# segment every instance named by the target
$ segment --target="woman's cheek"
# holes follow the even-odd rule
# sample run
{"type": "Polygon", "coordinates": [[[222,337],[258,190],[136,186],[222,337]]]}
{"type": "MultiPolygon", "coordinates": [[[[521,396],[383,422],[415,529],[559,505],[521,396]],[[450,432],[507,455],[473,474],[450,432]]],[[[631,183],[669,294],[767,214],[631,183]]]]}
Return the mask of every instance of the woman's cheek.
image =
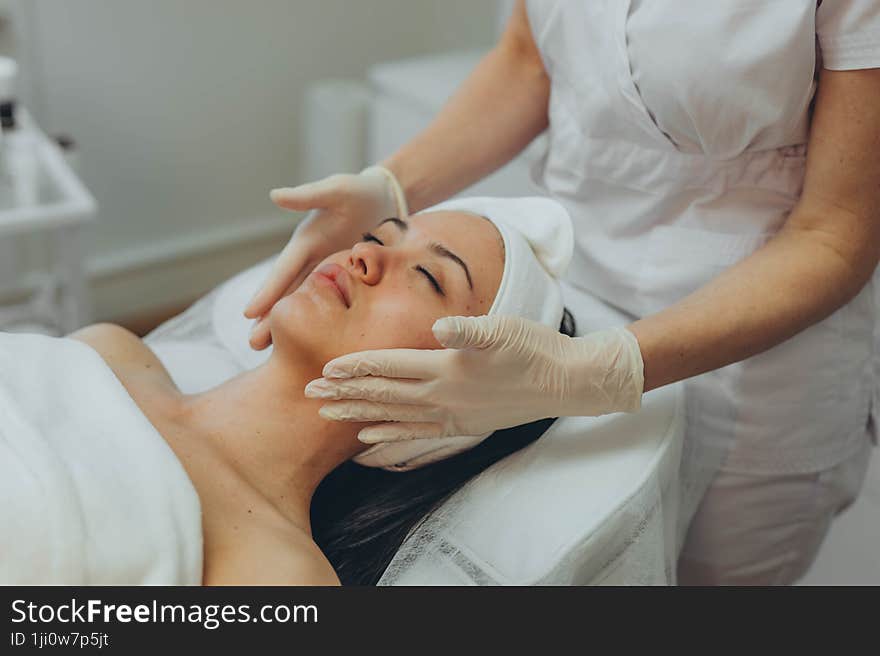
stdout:
{"type": "Polygon", "coordinates": [[[436,319],[443,315],[436,306],[426,302],[421,298],[408,298],[402,295],[389,302],[374,304],[371,318],[364,327],[364,338],[372,343],[365,348],[438,348],[439,345],[433,335],[432,328],[436,319]]]}

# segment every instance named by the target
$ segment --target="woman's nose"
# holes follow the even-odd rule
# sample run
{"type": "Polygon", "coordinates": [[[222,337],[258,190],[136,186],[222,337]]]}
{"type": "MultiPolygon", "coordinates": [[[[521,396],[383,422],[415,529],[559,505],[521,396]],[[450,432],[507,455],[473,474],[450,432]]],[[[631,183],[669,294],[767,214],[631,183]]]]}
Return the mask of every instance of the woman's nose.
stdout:
{"type": "Polygon", "coordinates": [[[360,278],[363,282],[369,285],[375,285],[381,280],[383,268],[383,257],[381,247],[377,244],[365,242],[359,242],[353,246],[350,252],[349,261],[350,267],[354,274],[360,278]]]}

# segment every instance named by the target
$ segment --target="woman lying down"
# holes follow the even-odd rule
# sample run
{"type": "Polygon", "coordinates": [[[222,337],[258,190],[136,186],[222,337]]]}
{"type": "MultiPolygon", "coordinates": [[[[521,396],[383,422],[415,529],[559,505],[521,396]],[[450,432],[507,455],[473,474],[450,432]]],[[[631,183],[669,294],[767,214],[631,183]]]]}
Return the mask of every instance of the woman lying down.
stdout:
{"type": "Polygon", "coordinates": [[[366,445],[356,438],[363,424],[323,420],[318,411],[323,402],[303,396],[307,383],[321,376],[324,363],[344,353],[377,348],[440,348],[431,331],[435,319],[450,315],[513,314],[573,333],[555,276],[562,272],[571,254],[571,230],[565,210],[553,201],[535,198],[456,200],[404,220],[389,217],[350,249],[326,258],[298,289],[277,303],[269,317],[274,352],[266,363],[201,394],[182,395],[159,360],[135,335],[108,323],[90,326],[61,339],[32,335],[0,334],[0,571],[0,583],[107,584],[375,584],[408,533],[448,496],[488,466],[540,437],[550,420],[475,438],[366,445]]]}

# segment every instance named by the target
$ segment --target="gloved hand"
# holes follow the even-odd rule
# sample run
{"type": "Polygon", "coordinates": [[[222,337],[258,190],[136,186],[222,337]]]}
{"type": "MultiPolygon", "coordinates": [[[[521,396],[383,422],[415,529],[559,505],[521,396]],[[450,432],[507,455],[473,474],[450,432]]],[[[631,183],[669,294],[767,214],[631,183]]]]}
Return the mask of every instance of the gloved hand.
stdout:
{"type": "Polygon", "coordinates": [[[380,166],[372,166],[357,174],[337,174],[319,181],[292,188],[275,189],[271,193],[271,200],[281,207],[292,210],[313,210],[300,224],[274,264],[270,274],[244,311],[244,315],[249,318],[261,317],[252,330],[250,341],[252,347],[258,350],[266,348],[272,342],[265,316],[278,300],[298,287],[319,262],[331,254],[349,247],[366,231],[374,227],[379,221],[393,216],[405,219],[408,213],[405,198],[398,182],[391,172],[380,166]]]}
{"type": "Polygon", "coordinates": [[[570,416],[594,416],[621,411],[636,411],[640,406],[644,383],[642,356],[635,336],[625,328],[615,328],[572,338],[546,326],[512,316],[446,317],[434,323],[433,331],[444,350],[387,349],[348,354],[326,363],[322,377],[309,383],[304,393],[310,398],[332,399],[319,410],[324,418],[346,421],[382,421],[359,431],[359,440],[367,443],[462,435],[477,435],[547,417],[570,416]]]}

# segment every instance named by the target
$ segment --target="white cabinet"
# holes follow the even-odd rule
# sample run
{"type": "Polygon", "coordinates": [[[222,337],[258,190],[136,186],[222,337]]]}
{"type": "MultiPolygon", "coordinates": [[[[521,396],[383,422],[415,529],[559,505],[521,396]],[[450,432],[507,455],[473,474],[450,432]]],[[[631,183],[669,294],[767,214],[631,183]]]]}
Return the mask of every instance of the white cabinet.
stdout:
{"type": "MultiPolygon", "coordinates": [[[[384,63],[373,67],[368,74],[372,98],[369,121],[367,153],[369,162],[376,162],[386,157],[428,125],[485,53],[476,52],[456,52],[384,63]]],[[[546,147],[546,140],[541,135],[512,161],[495,173],[464,191],[462,195],[522,196],[545,194],[530,178],[530,167],[534,160],[542,155],[546,147]]]]}

